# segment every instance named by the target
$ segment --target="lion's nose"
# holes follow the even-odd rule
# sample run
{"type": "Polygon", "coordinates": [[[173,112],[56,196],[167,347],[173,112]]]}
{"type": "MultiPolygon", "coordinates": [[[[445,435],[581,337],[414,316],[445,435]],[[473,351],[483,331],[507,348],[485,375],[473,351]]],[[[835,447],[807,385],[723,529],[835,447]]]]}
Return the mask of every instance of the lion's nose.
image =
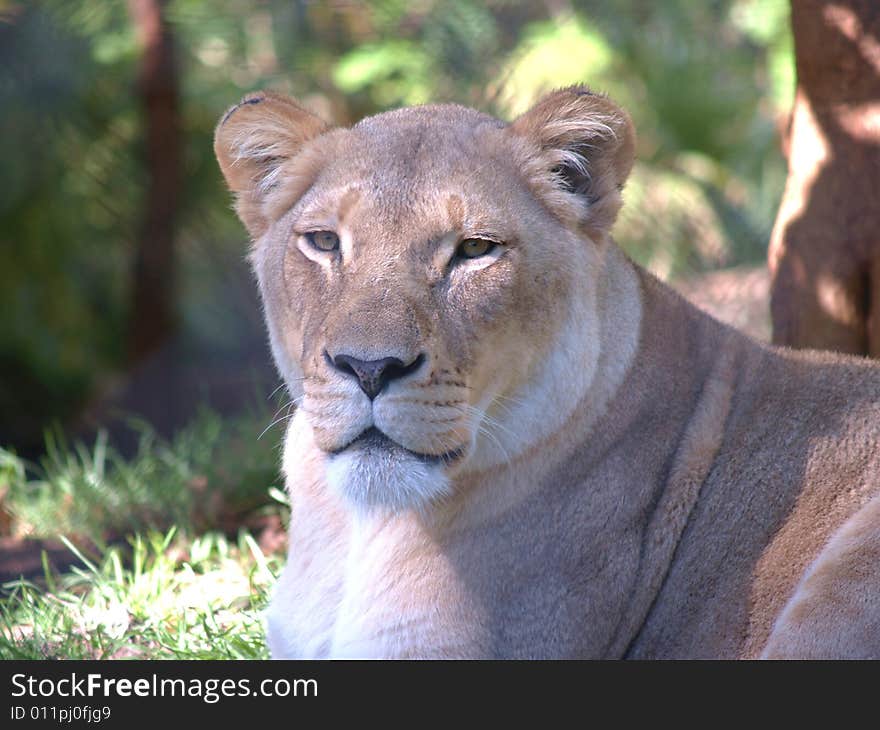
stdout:
{"type": "Polygon", "coordinates": [[[326,358],[330,365],[339,371],[356,377],[361,388],[371,400],[375,398],[389,382],[414,372],[421,365],[425,358],[422,353],[408,364],[395,357],[388,357],[376,360],[365,361],[346,354],[340,354],[332,357],[325,353],[326,358]]]}

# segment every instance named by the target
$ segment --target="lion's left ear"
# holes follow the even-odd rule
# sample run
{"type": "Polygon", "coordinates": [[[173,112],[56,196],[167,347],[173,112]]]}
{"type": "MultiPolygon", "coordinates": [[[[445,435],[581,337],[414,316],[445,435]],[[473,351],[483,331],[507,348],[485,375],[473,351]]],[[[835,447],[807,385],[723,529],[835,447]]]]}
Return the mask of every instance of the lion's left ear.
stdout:
{"type": "Polygon", "coordinates": [[[263,204],[267,196],[278,183],[283,165],[298,154],[306,142],[329,130],[329,125],[288,97],[270,92],[257,92],[246,97],[238,104],[229,109],[219,122],[215,131],[214,148],[218,162],[230,189],[236,195],[236,211],[255,240],[264,232],[269,222],[263,204]]]}
{"type": "Polygon", "coordinates": [[[629,115],[604,96],[594,93],[584,86],[575,86],[548,94],[511,124],[510,131],[527,138],[537,145],[540,151],[537,174],[547,176],[554,188],[554,192],[562,191],[570,204],[572,194],[578,198],[582,215],[578,216],[592,228],[602,231],[610,230],[622,203],[620,193],[633,165],[635,146],[635,131],[629,115]]]}

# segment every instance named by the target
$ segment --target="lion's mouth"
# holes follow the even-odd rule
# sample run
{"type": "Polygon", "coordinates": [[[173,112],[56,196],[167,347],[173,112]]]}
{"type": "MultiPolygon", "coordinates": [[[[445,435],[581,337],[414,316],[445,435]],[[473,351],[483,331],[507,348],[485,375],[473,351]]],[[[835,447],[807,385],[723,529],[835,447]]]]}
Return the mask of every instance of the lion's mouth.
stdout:
{"type": "Polygon", "coordinates": [[[342,447],[330,452],[334,456],[355,448],[368,456],[372,453],[379,454],[386,454],[390,451],[404,452],[408,455],[415,458],[424,463],[435,465],[447,465],[460,459],[464,454],[464,448],[462,447],[439,454],[427,454],[414,451],[403,446],[386,435],[373,425],[342,447]]]}

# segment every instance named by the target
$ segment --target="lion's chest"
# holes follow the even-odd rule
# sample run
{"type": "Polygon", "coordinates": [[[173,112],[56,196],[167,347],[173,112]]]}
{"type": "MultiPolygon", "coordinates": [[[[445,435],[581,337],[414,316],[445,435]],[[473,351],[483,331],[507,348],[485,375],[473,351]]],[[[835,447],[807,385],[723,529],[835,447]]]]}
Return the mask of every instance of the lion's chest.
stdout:
{"type": "Polygon", "coordinates": [[[350,524],[343,534],[325,535],[322,541],[316,533],[297,535],[294,523],[288,564],[280,578],[269,612],[269,643],[272,656],[306,658],[414,658],[432,656],[477,656],[481,649],[468,602],[449,565],[414,524],[403,521],[382,521],[363,518],[350,524]]]}

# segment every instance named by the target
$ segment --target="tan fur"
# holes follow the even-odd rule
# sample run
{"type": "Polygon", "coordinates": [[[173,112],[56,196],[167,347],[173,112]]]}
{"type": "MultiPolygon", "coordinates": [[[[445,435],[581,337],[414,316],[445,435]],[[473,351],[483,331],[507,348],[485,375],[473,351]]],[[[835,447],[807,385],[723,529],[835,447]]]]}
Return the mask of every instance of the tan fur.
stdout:
{"type": "Polygon", "coordinates": [[[292,504],[289,559],[269,611],[269,643],[274,657],[880,657],[880,368],[870,362],[821,353],[799,353],[763,346],[708,317],[628,260],[609,238],[633,155],[634,135],[629,118],[606,98],[577,87],[552,93],[510,125],[461,106],[428,106],[379,114],[348,129],[331,129],[291,100],[259,93],[229,112],[216,130],[217,156],[255,243],[252,252],[276,363],[298,405],[284,444],[284,468],[292,504]],[[422,364],[369,400],[352,376],[334,368],[330,360],[341,352],[366,361],[390,357],[422,364]],[[461,239],[486,236],[504,243],[484,259],[453,259],[461,239]],[[339,252],[317,252],[303,234],[318,230],[338,233],[339,252]],[[355,439],[371,426],[391,439],[368,449],[355,439]]]}

